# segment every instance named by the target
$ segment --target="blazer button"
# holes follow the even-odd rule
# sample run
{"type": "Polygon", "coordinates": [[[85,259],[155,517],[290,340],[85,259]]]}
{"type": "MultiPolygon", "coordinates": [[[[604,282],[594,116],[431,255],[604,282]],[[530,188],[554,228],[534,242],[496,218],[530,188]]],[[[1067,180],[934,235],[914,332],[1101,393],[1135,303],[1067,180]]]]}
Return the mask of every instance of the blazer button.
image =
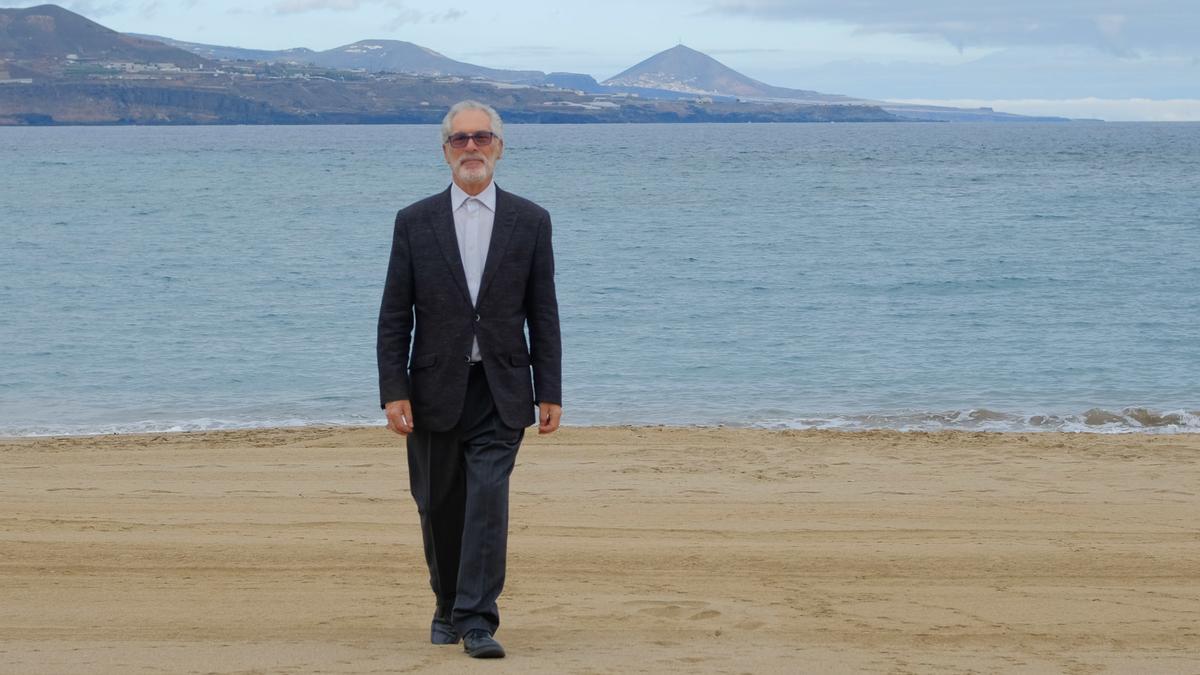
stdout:
{"type": "Polygon", "coordinates": [[[471,361],[471,359],[470,354],[466,354],[464,358],[465,358],[465,362],[469,364],[471,361]]]}
{"type": "Polygon", "coordinates": [[[474,318],[475,322],[479,322],[481,319],[480,315],[478,314],[476,314],[474,318]]]}

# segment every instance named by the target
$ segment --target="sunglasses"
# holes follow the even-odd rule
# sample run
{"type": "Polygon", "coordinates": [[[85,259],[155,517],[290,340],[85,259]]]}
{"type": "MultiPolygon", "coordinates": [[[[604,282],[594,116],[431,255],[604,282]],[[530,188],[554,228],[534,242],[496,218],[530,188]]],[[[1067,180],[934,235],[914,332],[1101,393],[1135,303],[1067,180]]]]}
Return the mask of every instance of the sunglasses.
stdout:
{"type": "Polygon", "coordinates": [[[467,147],[468,141],[474,141],[475,145],[479,147],[485,147],[490,145],[496,136],[495,133],[488,131],[481,131],[472,133],[456,133],[449,136],[446,142],[453,148],[459,149],[467,147]]]}

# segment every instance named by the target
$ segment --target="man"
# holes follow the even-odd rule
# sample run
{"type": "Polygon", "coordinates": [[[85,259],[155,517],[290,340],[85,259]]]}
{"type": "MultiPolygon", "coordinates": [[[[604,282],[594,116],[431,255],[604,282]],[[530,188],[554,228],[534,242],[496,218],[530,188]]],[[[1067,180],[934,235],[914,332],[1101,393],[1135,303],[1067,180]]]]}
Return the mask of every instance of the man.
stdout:
{"type": "Polygon", "coordinates": [[[397,213],[388,271],[379,318],[377,348],[381,398],[390,429],[407,437],[410,486],[420,517],[425,553],[436,603],[430,638],[434,644],[456,644],[461,636],[467,654],[481,658],[504,657],[504,650],[493,636],[500,622],[496,602],[505,581],[509,478],[525,428],[537,421],[541,435],[556,431],[561,417],[561,349],[549,215],[542,207],[498,188],[491,179],[503,151],[502,119],[491,107],[470,100],[452,106],[442,123],[443,154],[453,174],[450,188],[411,205],[397,213]]]}

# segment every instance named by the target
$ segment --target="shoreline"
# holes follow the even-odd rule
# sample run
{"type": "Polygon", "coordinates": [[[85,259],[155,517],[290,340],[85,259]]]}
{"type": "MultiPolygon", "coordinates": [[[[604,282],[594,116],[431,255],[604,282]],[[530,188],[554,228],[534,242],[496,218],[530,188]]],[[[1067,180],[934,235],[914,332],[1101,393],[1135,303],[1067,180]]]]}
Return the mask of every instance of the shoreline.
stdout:
{"type": "MultiPolygon", "coordinates": [[[[562,429],[603,432],[620,430],[663,431],[719,431],[791,434],[845,434],[850,435],[873,434],[929,435],[946,434],[1016,436],[1028,435],[1037,436],[1057,435],[1106,438],[1111,437],[1195,437],[1200,438],[1200,429],[1179,429],[1172,426],[1103,430],[1070,430],[1035,428],[1029,429],[948,428],[924,429],[879,427],[815,428],[792,428],[778,425],[680,424],[563,424],[562,429]]],[[[324,423],[235,427],[198,429],[170,429],[143,431],[125,431],[15,435],[0,434],[0,448],[5,443],[25,441],[128,437],[136,438],[184,435],[263,433],[296,431],[358,432],[386,428],[385,422],[381,420],[378,425],[324,423]]],[[[536,433],[536,426],[527,428],[527,435],[536,433]]]]}
{"type": "MultiPolygon", "coordinates": [[[[795,672],[797,662],[814,672],[1192,672],[1200,669],[1200,435],[866,431],[778,431],[724,428],[566,427],[548,437],[528,432],[513,475],[508,583],[501,599],[501,639],[509,652],[498,673],[795,672]]],[[[428,645],[429,592],[402,439],[381,427],[272,429],[0,440],[0,584],[0,672],[460,672],[468,663],[460,648],[428,645]]]]}
{"type": "MultiPolygon", "coordinates": [[[[658,434],[681,435],[693,434],[764,439],[867,441],[926,440],[945,443],[961,440],[1013,441],[1048,447],[1080,447],[1089,443],[1110,446],[1179,442],[1197,444],[1196,449],[1200,453],[1200,431],[1150,431],[1104,432],[1039,430],[1026,431],[954,429],[922,430],[878,428],[832,429],[801,429],[719,425],[564,425],[550,437],[538,437],[536,426],[526,427],[525,443],[536,437],[539,443],[553,444],[561,435],[658,434]]],[[[0,453],[10,447],[43,444],[60,444],[80,445],[95,441],[106,447],[128,441],[139,447],[156,443],[231,443],[258,442],[258,438],[279,440],[293,434],[300,438],[369,434],[382,434],[384,438],[403,444],[404,438],[388,431],[382,422],[378,425],[346,425],[324,424],[217,429],[101,433],[31,436],[0,436],[0,453]]]]}

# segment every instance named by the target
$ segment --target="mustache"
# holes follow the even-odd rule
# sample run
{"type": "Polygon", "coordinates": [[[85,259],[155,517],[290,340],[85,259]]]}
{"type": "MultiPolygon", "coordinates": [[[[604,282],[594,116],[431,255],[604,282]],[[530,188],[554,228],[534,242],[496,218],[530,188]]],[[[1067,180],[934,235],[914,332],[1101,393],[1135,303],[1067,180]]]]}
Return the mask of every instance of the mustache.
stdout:
{"type": "Polygon", "coordinates": [[[488,163],[486,156],[481,153],[475,153],[477,154],[466,155],[458,158],[456,162],[456,166],[462,166],[465,162],[477,160],[482,161],[485,165],[488,163]]]}

